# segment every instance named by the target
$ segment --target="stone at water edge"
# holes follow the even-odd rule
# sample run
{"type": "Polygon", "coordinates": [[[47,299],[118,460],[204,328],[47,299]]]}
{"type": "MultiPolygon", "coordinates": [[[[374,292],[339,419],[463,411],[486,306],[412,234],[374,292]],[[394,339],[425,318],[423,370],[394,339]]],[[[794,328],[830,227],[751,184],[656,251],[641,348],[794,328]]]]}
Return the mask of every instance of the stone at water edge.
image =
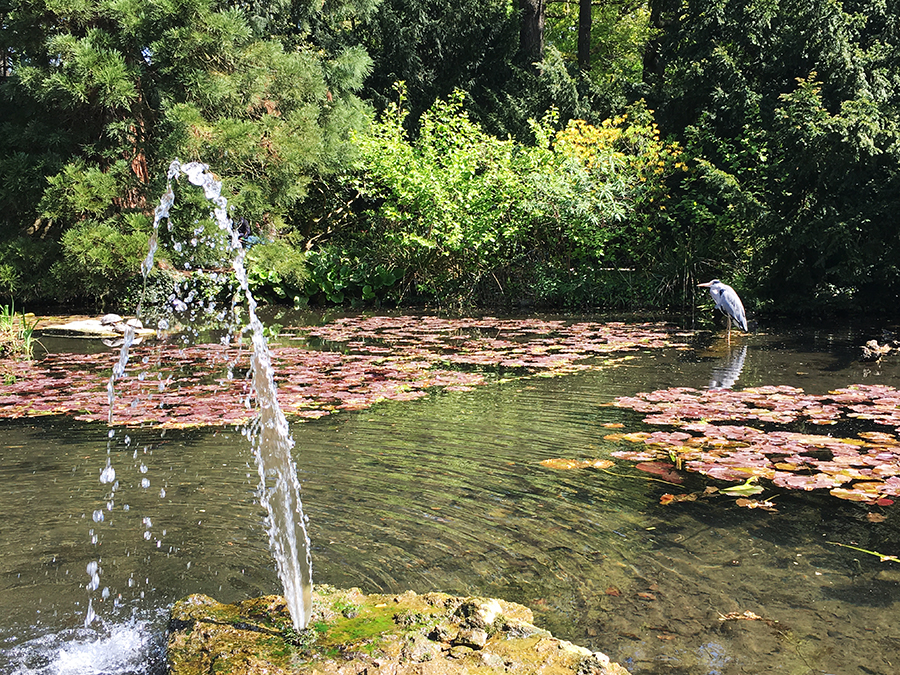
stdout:
{"type": "Polygon", "coordinates": [[[170,675],[195,675],[215,673],[234,675],[388,675],[455,675],[483,673],[505,673],[555,675],[627,675],[627,671],[604,655],[556,638],[534,625],[532,612],[522,605],[495,599],[453,596],[441,593],[389,595],[365,595],[358,589],[341,590],[319,585],[315,588],[310,628],[295,634],[283,597],[265,596],[226,606],[205,595],[192,595],[176,603],[172,609],[167,657],[170,675]]]}

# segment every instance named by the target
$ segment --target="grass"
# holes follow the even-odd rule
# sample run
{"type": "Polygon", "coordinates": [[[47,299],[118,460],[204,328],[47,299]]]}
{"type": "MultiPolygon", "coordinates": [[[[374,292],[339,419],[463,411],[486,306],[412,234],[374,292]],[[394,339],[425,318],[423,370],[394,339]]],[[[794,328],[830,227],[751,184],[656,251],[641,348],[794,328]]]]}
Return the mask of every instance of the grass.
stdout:
{"type": "Polygon", "coordinates": [[[29,324],[24,314],[16,314],[14,304],[0,306],[0,358],[13,359],[31,359],[36,339],[33,335],[36,322],[29,324]]]}

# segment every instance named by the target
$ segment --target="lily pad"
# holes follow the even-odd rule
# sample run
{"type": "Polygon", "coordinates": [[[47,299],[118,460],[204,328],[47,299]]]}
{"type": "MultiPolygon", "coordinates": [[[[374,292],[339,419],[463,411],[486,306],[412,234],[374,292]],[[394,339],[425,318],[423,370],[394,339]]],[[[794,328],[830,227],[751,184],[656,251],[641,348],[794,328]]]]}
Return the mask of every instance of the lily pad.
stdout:
{"type": "Polygon", "coordinates": [[[607,440],[640,443],[646,447],[643,452],[615,451],[612,456],[639,462],[649,462],[651,453],[658,459],[684,455],[684,468],[718,479],[729,481],[745,480],[748,474],[770,480],[780,488],[802,490],[826,489],[839,498],[875,504],[900,494],[900,440],[893,432],[864,430],[855,437],[841,437],[792,431],[786,425],[805,423],[821,426],[857,420],[896,427],[900,426],[900,391],[886,385],[854,385],[822,395],[811,395],[798,388],[778,386],[748,388],[742,391],[675,388],[617,398],[614,405],[645,413],[644,422],[649,425],[676,427],[675,431],[644,431],[606,435],[607,440]],[[696,450],[693,454],[686,453],[685,448],[696,450]]]}

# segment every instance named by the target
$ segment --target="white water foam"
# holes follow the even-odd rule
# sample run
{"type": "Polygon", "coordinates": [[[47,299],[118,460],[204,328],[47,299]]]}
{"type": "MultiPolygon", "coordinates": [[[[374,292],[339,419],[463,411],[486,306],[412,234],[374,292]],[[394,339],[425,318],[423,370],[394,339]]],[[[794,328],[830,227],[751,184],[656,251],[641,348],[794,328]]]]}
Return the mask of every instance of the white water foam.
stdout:
{"type": "Polygon", "coordinates": [[[164,637],[158,625],[155,631],[149,621],[132,620],[124,623],[107,624],[100,630],[82,628],[51,633],[18,645],[6,651],[5,659],[12,668],[9,675],[157,675],[165,672],[163,644],[164,637]]]}

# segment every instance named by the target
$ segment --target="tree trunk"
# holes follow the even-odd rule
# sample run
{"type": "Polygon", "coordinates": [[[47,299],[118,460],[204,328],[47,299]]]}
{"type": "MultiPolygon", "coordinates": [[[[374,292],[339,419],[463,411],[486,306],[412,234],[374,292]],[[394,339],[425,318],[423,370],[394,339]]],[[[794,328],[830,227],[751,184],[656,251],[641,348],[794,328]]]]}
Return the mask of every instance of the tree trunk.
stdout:
{"type": "Polygon", "coordinates": [[[589,72],[591,68],[591,45],[592,11],[591,0],[579,0],[579,10],[578,33],[577,54],[578,64],[581,71],[585,72],[589,72]]]}
{"type": "Polygon", "coordinates": [[[662,6],[663,0],[651,0],[649,4],[650,12],[650,25],[657,30],[657,35],[647,42],[643,57],[643,81],[649,84],[663,77],[664,71],[661,54],[662,44],[662,31],[664,24],[662,17],[663,10],[662,6]]]}
{"type": "Polygon", "coordinates": [[[522,12],[522,19],[520,35],[520,50],[527,62],[533,64],[543,60],[545,14],[546,0],[519,0],[519,6],[522,12]]]}

